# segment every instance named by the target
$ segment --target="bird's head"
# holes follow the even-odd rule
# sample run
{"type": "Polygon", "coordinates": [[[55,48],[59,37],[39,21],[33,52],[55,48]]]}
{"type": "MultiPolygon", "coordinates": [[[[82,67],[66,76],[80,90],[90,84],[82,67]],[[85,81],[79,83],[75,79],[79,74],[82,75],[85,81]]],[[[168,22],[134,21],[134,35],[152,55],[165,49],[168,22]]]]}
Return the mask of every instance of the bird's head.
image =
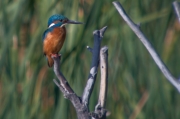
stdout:
{"type": "Polygon", "coordinates": [[[67,24],[83,24],[81,22],[70,20],[64,16],[62,15],[57,14],[53,15],[49,18],[48,22],[48,26],[49,28],[53,26],[58,24],[58,26],[62,27],[67,24]]]}

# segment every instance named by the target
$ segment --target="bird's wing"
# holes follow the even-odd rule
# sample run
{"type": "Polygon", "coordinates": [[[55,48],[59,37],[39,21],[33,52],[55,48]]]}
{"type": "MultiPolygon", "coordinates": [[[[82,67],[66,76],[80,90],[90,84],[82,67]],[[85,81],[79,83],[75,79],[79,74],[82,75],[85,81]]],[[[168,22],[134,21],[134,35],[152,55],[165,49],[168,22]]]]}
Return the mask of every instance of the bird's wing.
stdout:
{"type": "MultiPolygon", "coordinates": [[[[49,29],[46,29],[43,34],[42,39],[43,43],[47,35],[50,31],[49,29]]],[[[46,55],[45,51],[43,54],[46,55]]]]}
{"type": "Polygon", "coordinates": [[[62,23],[58,23],[49,28],[44,31],[42,39],[44,42],[44,38],[45,39],[47,34],[52,31],[53,31],[54,28],[59,27],[63,24],[62,23]]]}
{"type": "Polygon", "coordinates": [[[46,35],[51,31],[48,29],[46,29],[43,34],[42,39],[43,42],[46,37],[46,35]]]}

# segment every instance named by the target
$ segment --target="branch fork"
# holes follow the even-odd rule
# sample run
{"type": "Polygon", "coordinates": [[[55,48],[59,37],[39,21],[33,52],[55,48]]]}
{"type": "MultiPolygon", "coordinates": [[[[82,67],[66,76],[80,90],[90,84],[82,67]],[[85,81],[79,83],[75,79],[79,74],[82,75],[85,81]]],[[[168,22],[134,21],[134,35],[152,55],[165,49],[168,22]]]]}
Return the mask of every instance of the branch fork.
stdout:
{"type": "MultiPolygon", "coordinates": [[[[82,97],[81,99],[79,96],[76,95],[76,94],[70,86],[68,82],[61,72],[60,71],[60,56],[52,56],[54,63],[53,70],[59,81],[53,80],[54,82],[59,88],[64,95],[65,98],[69,99],[75,108],[75,109],[77,113],[78,119],[90,119],[92,116],[92,119],[105,119],[103,115],[105,115],[105,111],[106,112],[104,108],[105,106],[105,100],[107,99],[100,99],[102,98],[106,98],[106,96],[107,88],[103,90],[103,94],[101,90],[100,93],[98,104],[97,104],[94,112],[92,113],[89,112],[89,101],[94,85],[96,78],[96,76],[98,71],[99,61],[103,58],[108,56],[103,56],[106,55],[107,55],[108,48],[106,46],[101,49],[100,47],[101,41],[103,37],[105,31],[107,27],[103,27],[103,28],[99,30],[95,30],[93,33],[94,37],[94,47],[92,48],[91,49],[88,45],[87,48],[91,53],[92,51],[92,61],[90,70],[86,86],[85,87],[82,97]],[[102,50],[104,54],[101,57],[100,49],[102,50]],[[93,115],[98,115],[98,118],[94,118],[93,115]],[[103,50],[106,49],[106,51],[103,50]]],[[[101,82],[106,82],[107,80],[107,67],[106,70],[101,70],[101,73],[106,76],[102,78],[101,77],[101,82]]],[[[103,64],[106,65],[107,65],[107,63],[103,64]]],[[[106,67],[108,66],[103,66],[106,67]]]]}

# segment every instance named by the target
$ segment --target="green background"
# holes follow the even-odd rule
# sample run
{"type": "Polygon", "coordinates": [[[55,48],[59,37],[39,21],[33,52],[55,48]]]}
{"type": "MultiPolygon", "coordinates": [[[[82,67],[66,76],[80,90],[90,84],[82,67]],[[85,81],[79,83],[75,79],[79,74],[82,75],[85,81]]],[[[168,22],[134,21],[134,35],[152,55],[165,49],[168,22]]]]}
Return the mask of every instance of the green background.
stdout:
{"type": "MultiPolygon", "coordinates": [[[[174,87],[167,81],[150,56],[148,52],[137,37],[119,15],[112,3],[112,0],[0,0],[0,119],[76,119],[76,113],[71,103],[65,99],[53,81],[56,77],[53,72],[52,68],[48,68],[47,63],[42,51],[42,35],[47,26],[47,21],[50,16],[54,14],[62,14],[70,19],[84,22],[84,25],[67,25],[67,35],[65,43],[60,53],[62,54],[62,60],[61,70],[64,75],[76,93],[81,96],[88,77],[91,61],[92,54],[86,49],[86,45],[93,47],[93,37],[92,32],[105,26],[108,26],[102,41],[102,46],[107,45],[109,49],[109,55],[108,59],[109,67],[109,76],[107,100],[106,107],[112,114],[107,119],[180,119],[180,95],[174,87]]],[[[128,14],[135,23],[141,23],[141,28],[171,72],[176,77],[180,76],[180,45],[180,25],[177,20],[172,7],[173,0],[119,0],[128,14]]],[[[93,111],[98,100],[99,86],[99,71],[97,79],[90,101],[90,111],[93,111]]]]}

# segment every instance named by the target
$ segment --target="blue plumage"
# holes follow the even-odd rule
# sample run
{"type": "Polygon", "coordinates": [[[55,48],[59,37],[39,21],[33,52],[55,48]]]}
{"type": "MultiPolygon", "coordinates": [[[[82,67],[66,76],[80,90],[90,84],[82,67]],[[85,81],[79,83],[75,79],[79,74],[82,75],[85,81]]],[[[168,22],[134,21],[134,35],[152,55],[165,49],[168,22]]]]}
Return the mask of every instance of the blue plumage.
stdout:
{"type": "Polygon", "coordinates": [[[56,14],[56,15],[51,16],[48,21],[48,29],[45,30],[43,34],[42,41],[43,39],[43,52],[46,57],[48,61],[48,66],[51,67],[53,66],[54,62],[52,58],[52,56],[58,56],[58,53],[61,49],[64,43],[66,35],[66,30],[65,25],[68,24],[83,24],[80,22],[70,20],[67,18],[65,16],[56,14]]]}
{"type": "Polygon", "coordinates": [[[56,27],[59,27],[64,23],[60,22],[56,24],[49,28],[44,31],[43,36],[43,40],[42,38],[43,42],[46,36],[49,32],[54,31],[52,30],[56,27]]]}
{"type": "Polygon", "coordinates": [[[50,27],[46,30],[45,31],[43,34],[43,39],[42,39],[44,42],[44,38],[45,40],[47,34],[50,32],[52,32],[54,28],[59,27],[64,24],[83,24],[80,22],[70,20],[64,16],[59,14],[54,14],[56,15],[53,15],[49,18],[48,23],[48,27],[50,27]]]}
{"type": "Polygon", "coordinates": [[[50,32],[48,28],[47,30],[45,30],[43,34],[42,40],[43,42],[45,38],[48,33],[49,32],[50,32]]]}
{"type": "Polygon", "coordinates": [[[48,22],[48,26],[49,28],[44,31],[42,39],[44,42],[44,38],[45,39],[47,34],[52,31],[55,27],[59,27],[63,24],[63,20],[67,19],[65,16],[57,14],[54,15],[53,15],[49,18],[48,22]],[[50,27],[49,26],[53,23],[56,21],[57,21],[59,22],[54,25],[50,27]]]}
{"type": "Polygon", "coordinates": [[[48,28],[51,24],[52,23],[55,21],[59,21],[63,24],[62,20],[67,19],[65,16],[57,14],[56,14],[54,15],[53,15],[49,18],[48,23],[48,28]]]}

